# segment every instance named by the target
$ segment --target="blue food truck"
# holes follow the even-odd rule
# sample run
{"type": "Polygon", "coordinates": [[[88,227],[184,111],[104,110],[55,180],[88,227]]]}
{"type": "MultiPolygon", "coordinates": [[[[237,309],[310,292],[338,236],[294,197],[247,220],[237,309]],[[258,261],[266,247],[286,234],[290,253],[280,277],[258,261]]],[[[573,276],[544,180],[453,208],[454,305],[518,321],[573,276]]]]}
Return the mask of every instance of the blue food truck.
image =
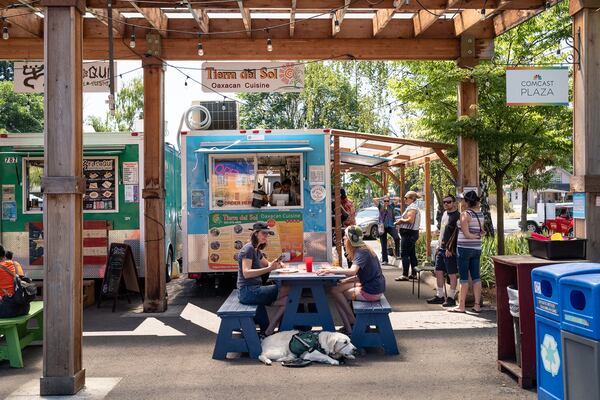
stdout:
{"type": "Polygon", "coordinates": [[[249,241],[253,222],[264,221],[275,231],[265,251],[271,260],[282,254],[287,262],[302,261],[304,256],[312,256],[315,261],[332,261],[331,210],[328,203],[331,198],[331,181],[330,160],[331,135],[328,129],[318,130],[247,130],[225,131],[193,131],[181,133],[183,205],[184,269],[190,279],[199,279],[206,275],[216,275],[237,272],[239,249],[249,241]]]}

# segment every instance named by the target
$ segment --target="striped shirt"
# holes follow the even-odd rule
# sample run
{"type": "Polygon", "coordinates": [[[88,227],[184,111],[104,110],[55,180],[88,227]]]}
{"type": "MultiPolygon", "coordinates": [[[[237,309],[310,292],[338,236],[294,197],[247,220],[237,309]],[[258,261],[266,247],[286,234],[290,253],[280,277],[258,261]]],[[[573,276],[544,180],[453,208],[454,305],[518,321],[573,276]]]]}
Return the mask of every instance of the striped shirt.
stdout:
{"type": "Polygon", "coordinates": [[[481,211],[476,211],[469,209],[464,212],[469,215],[471,219],[469,223],[469,232],[474,235],[478,235],[478,239],[467,239],[461,229],[461,223],[460,218],[457,224],[458,230],[457,247],[468,248],[472,249],[481,250],[481,244],[482,242],[481,237],[484,217],[481,211]]]}
{"type": "Polygon", "coordinates": [[[418,231],[420,226],[420,212],[418,208],[416,203],[411,203],[406,209],[402,215],[401,218],[405,219],[408,218],[408,211],[411,210],[415,210],[415,216],[414,220],[412,224],[408,223],[403,223],[399,225],[400,229],[405,229],[414,230],[418,231]]]}

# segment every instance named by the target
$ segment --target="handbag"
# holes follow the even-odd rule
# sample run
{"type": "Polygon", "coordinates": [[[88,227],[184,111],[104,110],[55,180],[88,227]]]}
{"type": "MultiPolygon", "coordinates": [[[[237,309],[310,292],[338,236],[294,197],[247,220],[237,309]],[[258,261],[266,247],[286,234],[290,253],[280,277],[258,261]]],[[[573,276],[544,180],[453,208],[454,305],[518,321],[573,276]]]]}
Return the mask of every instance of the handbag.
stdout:
{"type": "Polygon", "coordinates": [[[378,233],[379,235],[383,235],[385,232],[385,227],[383,223],[381,222],[380,221],[377,225],[378,229],[378,233]]]}
{"type": "Polygon", "coordinates": [[[1,268],[14,277],[14,291],[13,295],[9,297],[13,302],[14,304],[23,305],[29,304],[30,302],[34,300],[37,293],[37,288],[30,278],[25,277],[21,278],[17,274],[12,272],[5,266],[0,264],[0,268],[1,268]]]}
{"type": "Polygon", "coordinates": [[[446,250],[450,251],[453,255],[456,255],[457,243],[458,231],[459,231],[458,227],[455,227],[453,232],[449,238],[446,244],[446,250]]]}

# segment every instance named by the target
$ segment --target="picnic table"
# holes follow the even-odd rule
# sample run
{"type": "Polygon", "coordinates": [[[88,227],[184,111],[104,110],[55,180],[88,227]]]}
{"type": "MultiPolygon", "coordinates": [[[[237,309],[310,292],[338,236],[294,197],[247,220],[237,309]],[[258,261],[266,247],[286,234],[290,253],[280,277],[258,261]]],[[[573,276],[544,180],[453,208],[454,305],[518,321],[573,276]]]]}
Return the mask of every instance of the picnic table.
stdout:
{"type": "MultiPolygon", "coordinates": [[[[347,277],[343,274],[331,274],[319,276],[314,272],[306,272],[306,266],[302,263],[296,264],[286,264],[287,268],[283,270],[275,270],[271,272],[270,279],[285,285],[289,286],[290,289],[282,321],[280,325],[280,331],[292,330],[296,326],[320,326],[327,331],[335,331],[335,327],[328,303],[325,287],[329,285],[334,285],[340,280],[347,277]],[[305,310],[306,312],[299,311],[302,293],[305,288],[311,291],[315,307],[315,310],[305,310]]],[[[313,263],[313,271],[325,268],[331,268],[330,263],[313,263]]]]}
{"type": "Polygon", "coordinates": [[[43,301],[34,301],[30,303],[30,310],[28,314],[21,316],[10,318],[4,318],[0,319],[0,336],[4,336],[5,343],[0,346],[0,360],[9,360],[11,368],[24,368],[21,350],[33,341],[43,340],[43,301]],[[34,318],[37,322],[35,328],[28,328],[28,321],[34,318]]]}

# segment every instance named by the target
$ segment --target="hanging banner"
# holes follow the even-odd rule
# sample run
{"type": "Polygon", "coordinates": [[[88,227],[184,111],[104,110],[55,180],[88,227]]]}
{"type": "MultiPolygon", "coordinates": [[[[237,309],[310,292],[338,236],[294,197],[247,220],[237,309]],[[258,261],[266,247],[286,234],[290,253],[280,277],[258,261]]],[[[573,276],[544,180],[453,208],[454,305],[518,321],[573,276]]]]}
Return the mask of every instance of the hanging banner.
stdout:
{"type": "MultiPolygon", "coordinates": [[[[44,93],[44,80],[45,66],[43,61],[31,61],[27,62],[14,62],[14,93],[44,93]]],[[[83,64],[83,92],[100,92],[109,93],[109,63],[101,61],[99,62],[87,62],[83,64]]],[[[117,67],[115,62],[115,68],[114,75],[117,76],[117,67]]]]}
{"type": "Polygon", "coordinates": [[[528,68],[510,67],[506,69],[506,100],[508,106],[554,105],[569,105],[569,83],[568,68],[564,67],[550,68],[528,68]]]}
{"type": "Polygon", "coordinates": [[[202,69],[202,91],[206,93],[223,92],[301,92],[304,87],[304,65],[295,63],[257,62],[205,62],[202,69]]]}

